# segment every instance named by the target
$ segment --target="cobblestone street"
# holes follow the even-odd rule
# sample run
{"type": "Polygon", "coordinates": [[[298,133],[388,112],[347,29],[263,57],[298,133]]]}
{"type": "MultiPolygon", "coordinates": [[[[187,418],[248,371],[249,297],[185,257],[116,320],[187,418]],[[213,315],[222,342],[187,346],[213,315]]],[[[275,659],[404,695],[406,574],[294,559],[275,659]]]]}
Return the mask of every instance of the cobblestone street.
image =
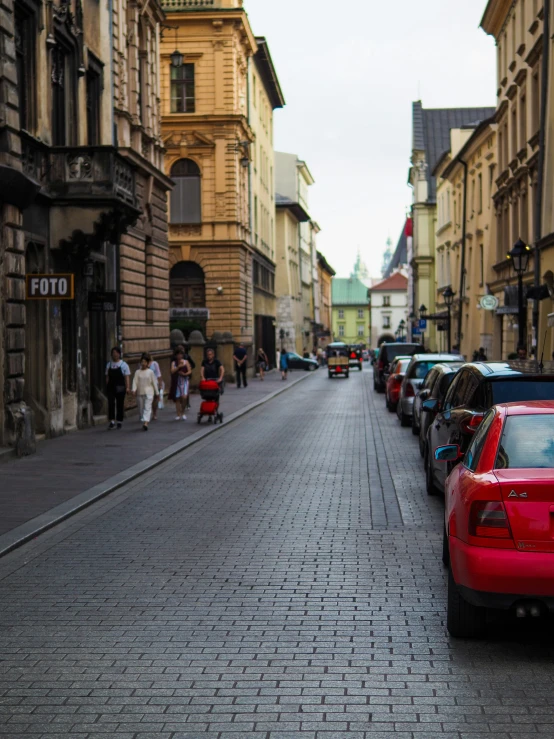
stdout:
{"type": "Polygon", "coordinates": [[[448,638],[445,627],[446,573],[440,561],[443,502],[426,495],[417,439],[384,409],[384,396],[373,393],[371,370],[330,381],[321,370],[300,384],[0,560],[0,736],[75,739],[182,739],[240,737],[251,739],[423,738],[438,735],[450,739],[554,737],[554,645],[550,623],[504,623],[491,627],[487,641],[458,641],[448,638]]]}

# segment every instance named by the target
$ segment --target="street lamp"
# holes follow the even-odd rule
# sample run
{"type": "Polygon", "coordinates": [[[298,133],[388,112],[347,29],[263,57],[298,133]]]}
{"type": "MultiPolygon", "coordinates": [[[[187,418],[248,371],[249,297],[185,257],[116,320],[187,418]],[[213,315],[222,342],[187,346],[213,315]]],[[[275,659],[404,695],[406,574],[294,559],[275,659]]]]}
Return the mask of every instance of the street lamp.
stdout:
{"type": "Polygon", "coordinates": [[[507,256],[513,266],[518,278],[518,347],[525,347],[525,327],[526,319],[523,304],[523,274],[527,271],[530,257],[530,247],[524,243],[521,239],[518,239],[514,246],[507,256]]]}
{"type": "MultiPolygon", "coordinates": [[[[425,320],[427,311],[427,307],[423,304],[422,304],[419,309],[420,318],[424,320],[425,320]]],[[[421,332],[421,344],[424,348],[425,346],[425,334],[423,329],[421,332]]]]}
{"type": "Polygon", "coordinates": [[[452,290],[451,286],[448,286],[444,291],[442,295],[448,310],[447,337],[447,351],[451,352],[452,349],[451,344],[451,306],[452,306],[455,294],[452,290]]]}
{"type": "Polygon", "coordinates": [[[401,319],[399,323],[398,328],[399,339],[402,341],[404,338],[404,334],[406,323],[404,319],[401,319]]]}

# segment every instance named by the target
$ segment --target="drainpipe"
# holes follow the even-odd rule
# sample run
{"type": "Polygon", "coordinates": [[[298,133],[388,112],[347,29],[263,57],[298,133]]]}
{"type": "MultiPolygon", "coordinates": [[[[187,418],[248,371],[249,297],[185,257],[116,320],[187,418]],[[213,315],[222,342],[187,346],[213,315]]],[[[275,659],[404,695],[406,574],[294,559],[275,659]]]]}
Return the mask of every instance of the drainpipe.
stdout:
{"type": "MultiPolygon", "coordinates": [[[[544,0],[543,27],[543,40],[541,74],[541,101],[537,179],[537,192],[535,208],[535,227],[534,240],[535,244],[534,257],[534,286],[538,293],[541,283],[541,257],[539,247],[539,242],[542,237],[542,214],[545,161],[546,128],[547,108],[550,34],[550,0],[544,0]]],[[[534,299],[532,321],[535,345],[535,357],[537,357],[539,342],[539,327],[540,301],[534,299]]]]}
{"type": "Polygon", "coordinates": [[[459,307],[457,325],[457,339],[459,350],[461,351],[462,330],[463,304],[465,289],[465,268],[466,246],[467,216],[467,186],[468,164],[458,156],[457,161],[464,167],[463,207],[463,213],[461,253],[460,270],[459,297],[459,307]]]}

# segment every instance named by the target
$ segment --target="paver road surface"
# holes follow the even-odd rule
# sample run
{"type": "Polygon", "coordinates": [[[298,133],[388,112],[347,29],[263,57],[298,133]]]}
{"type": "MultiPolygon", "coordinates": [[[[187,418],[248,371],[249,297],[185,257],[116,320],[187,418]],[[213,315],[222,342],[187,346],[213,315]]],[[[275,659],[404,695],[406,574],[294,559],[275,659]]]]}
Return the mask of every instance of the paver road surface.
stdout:
{"type": "Polygon", "coordinates": [[[551,624],[495,626],[484,642],[452,641],[445,632],[445,573],[440,562],[442,503],[426,496],[416,439],[383,409],[383,395],[374,395],[370,371],[331,381],[323,371],[34,541],[0,560],[0,736],[40,739],[175,739],[243,737],[250,739],[422,738],[438,736],[458,739],[554,737],[554,672],[551,624]]]}

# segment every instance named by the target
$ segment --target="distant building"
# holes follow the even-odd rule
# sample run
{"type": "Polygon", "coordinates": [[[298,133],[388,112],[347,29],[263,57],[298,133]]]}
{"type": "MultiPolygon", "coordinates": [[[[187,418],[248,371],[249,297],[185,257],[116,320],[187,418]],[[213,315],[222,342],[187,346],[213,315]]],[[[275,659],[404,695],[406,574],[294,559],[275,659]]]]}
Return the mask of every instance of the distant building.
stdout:
{"type": "Polygon", "coordinates": [[[332,298],[331,294],[332,286],[332,278],[336,275],[335,271],[328,263],[325,257],[319,252],[317,252],[318,285],[319,291],[319,326],[317,332],[317,345],[320,347],[325,347],[332,337],[332,298]]]}
{"type": "Polygon", "coordinates": [[[371,314],[371,346],[376,347],[385,341],[389,342],[406,337],[408,318],[408,279],[402,272],[398,271],[370,288],[371,314]],[[398,331],[400,321],[404,321],[403,332],[398,331]]]}
{"type": "Polygon", "coordinates": [[[361,343],[368,345],[370,335],[370,320],[368,288],[362,281],[354,277],[346,278],[336,278],[332,279],[332,320],[333,340],[338,341],[343,341],[348,344],[361,343]]]}

